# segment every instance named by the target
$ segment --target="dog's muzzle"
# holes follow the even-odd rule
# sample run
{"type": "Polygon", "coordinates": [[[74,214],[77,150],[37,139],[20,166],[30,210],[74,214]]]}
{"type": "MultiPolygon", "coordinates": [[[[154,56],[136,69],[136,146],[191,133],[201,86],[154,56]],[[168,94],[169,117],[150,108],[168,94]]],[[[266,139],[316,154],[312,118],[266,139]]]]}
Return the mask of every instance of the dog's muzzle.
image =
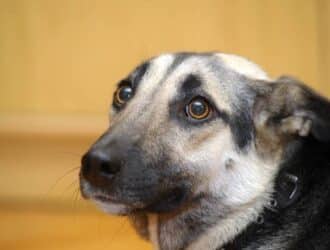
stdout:
{"type": "Polygon", "coordinates": [[[118,186],[122,185],[120,179],[124,179],[121,177],[124,163],[119,157],[120,156],[117,151],[115,152],[108,148],[91,148],[82,158],[81,162],[80,181],[80,187],[82,196],[87,199],[91,199],[93,201],[104,211],[112,214],[125,215],[134,210],[143,206],[141,203],[124,198],[122,194],[118,194],[118,186]]]}
{"type": "Polygon", "coordinates": [[[129,146],[124,149],[110,144],[106,147],[94,146],[82,157],[80,177],[80,183],[82,196],[95,202],[105,211],[114,214],[126,214],[132,211],[141,210],[152,212],[167,212],[172,211],[181,206],[188,199],[191,189],[191,185],[184,180],[178,175],[174,171],[170,171],[171,167],[171,163],[166,163],[166,160],[158,159],[157,162],[150,162],[146,161],[146,155],[142,153],[137,149],[129,149],[129,146]]]}

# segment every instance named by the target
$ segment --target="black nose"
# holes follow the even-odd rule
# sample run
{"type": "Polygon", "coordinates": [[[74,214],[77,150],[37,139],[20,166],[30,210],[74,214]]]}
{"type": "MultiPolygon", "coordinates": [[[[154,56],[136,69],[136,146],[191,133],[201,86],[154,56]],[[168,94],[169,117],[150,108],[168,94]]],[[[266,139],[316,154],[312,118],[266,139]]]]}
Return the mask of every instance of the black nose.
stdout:
{"type": "Polygon", "coordinates": [[[87,179],[92,181],[94,180],[98,181],[106,179],[110,179],[114,177],[116,173],[120,172],[121,165],[120,161],[111,156],[110,153],[107,153],[100,150],[92,150],[83,155],[81,163],[82,163],[81,170],[83,177],[87,179]]]}

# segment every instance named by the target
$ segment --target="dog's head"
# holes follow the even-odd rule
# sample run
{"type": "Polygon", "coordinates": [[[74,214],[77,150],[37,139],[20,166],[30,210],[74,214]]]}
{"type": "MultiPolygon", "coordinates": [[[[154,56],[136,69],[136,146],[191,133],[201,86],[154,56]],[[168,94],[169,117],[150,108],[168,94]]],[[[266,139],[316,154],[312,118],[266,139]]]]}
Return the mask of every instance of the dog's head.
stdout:
{"type": "Polygon", "coordinates": [[[181,53],[162,55],[145,62],[119,83],[113,99],[111,124],[108,129],[82,158],[81,179],[81,189],[83,196],[92,199],[108,212],[118,214],[127,214],[139,210],[158,213],[175,211],[193,205],[201,196],[210,196],[216,198],[225,208],[236,209],[269,196],[273,189],[275,177],[284,158],[293,152],[293,145],[302,138],[311,136],[317,140],[329,140],[330,108],[329,103],[292,78],[284,77],[274,80],[269,79],[265,72],[250,61],[234,55],[209,53],[205,54],[181,53]]]}

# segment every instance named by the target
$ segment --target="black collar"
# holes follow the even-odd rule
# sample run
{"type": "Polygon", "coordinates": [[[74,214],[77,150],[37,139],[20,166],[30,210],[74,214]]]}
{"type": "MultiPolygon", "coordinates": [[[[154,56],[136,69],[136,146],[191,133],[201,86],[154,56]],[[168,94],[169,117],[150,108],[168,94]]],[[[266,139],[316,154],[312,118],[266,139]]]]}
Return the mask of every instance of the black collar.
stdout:
{"type": "Polygon", "coordinates": [[[244,234],[254,235],[252,234],[262,227],[265,222],[271,217],[287,209],[297,201],[301,194],[302,188],[302,176],[298,169],[287,169],[283,168],[280,172],[277,177],[275,182],[275,186],[274,199],[271,200],[270,203],[262,214],[258,217],[257,221],[248,226],[248,228],[231,242],[222,247],[218,248],[218,250],[237,250],[241,249],[242,244],[246,243],[248,237],[244,234]]]}
{"type": "Polygon", "coordinates": [[[274,197],[276,201],[278,209],[284,209],[290,206],[295,203],[300,196],[302,189],[302,177],[297,173],[292,173],[285,171],[282,172],[284,173],[280,173],[277,179],[276,184],[275,190],[276,190],[274,197]]]}

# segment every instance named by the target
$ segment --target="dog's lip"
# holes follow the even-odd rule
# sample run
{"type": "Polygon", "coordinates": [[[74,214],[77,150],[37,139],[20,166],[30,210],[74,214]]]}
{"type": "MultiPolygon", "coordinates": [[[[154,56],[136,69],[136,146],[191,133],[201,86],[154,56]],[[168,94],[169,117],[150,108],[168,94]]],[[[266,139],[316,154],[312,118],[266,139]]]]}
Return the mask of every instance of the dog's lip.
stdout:
{"type": "Polygon", "coordinates": [[[107,195],[99,194],[96,195],[94,195],[91,197],[94,201],[95,200],[103,202],[106,202],[118,204],[122,204],[123,203],[115,199],[114,198],[107,195]]]}
{"type": "Polygon", "coordinates": [[[103,191],[99,190],[91,185],[90,183],[83,179],[80,179],[81,183],[80,188],[81,194],[84,199],[98,201],[106,203],[123,204],[123,202],[121,202],[103,191]]]}

